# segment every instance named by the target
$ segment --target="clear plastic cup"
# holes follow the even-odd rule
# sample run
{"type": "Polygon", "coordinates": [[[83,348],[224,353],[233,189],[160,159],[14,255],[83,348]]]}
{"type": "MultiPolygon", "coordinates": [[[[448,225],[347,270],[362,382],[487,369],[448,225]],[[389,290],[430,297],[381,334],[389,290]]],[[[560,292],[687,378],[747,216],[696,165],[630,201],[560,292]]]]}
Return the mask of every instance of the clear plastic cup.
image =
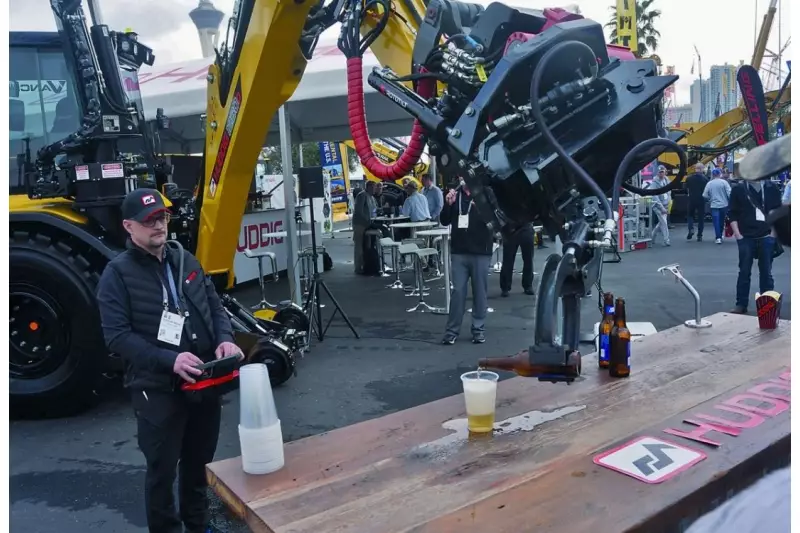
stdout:
{"type": "Polygon", "coordinates": [[[240,402],[240,424],[241,428],[256,430],[272,426],[278,422],[278,418],[267,367],[263,362],[241,366],[239,376],[240,402]]]}
{"type": "Polygon", "coordinates": [[[465,372],[461,377],[464,393],[469,433],[484,434],[492,432],[495,420],[497,383],[499,378],[498,374],[488,371],[480,371],[465,372]]]}

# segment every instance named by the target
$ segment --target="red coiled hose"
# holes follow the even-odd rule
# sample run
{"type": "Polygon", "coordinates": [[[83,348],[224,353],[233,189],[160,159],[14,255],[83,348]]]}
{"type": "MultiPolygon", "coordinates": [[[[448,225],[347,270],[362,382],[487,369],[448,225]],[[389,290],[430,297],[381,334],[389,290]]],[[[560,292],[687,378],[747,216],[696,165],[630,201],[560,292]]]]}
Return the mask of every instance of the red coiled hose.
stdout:
{"type": "MultiPolygon", "coordinates": [[[[357,153],[362,164],[368,171],[383,181],[393,181],[408,175],[419,161],[425,147],[425,130],[418,120],[414,122],[408,147],[394,163],[387,165],[383,163],[378,159],[373,151],[367,128],[363,88],[362,57],[354,57],[347,60],[348,91],[348,109],[349,123],[352,137],[357,153]]],[[[436,88],[436,80],[432,78],[418,79],[416,91],[419,95],[426,99],[434,97],[436,88]]]]}

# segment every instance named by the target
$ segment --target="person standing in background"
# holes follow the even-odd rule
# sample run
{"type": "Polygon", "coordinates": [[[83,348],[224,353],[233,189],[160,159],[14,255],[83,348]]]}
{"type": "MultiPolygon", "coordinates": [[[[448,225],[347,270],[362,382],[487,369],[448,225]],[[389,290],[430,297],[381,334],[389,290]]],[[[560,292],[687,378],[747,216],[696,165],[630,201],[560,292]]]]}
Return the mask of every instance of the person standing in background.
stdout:
{"type": "Polygon", "coordinates": [[[694,235],[694,223],[696,220],[698,226],[697,239],[698,242],[702,241],[702,237],[704,228],[705,206],[705,201],[703,197],[703,192],[708,181],[704,173],[706,167],[701,163],[695,164],[695,172],[687,177],[684,184],[684,188],[688,193],[687,216],[688,231],[687,240],[691,240],[694,235]]]}
{"type": "MultiPolygon", "coordinates": [[[[653,240],[655,240],[655,236],[660,232],[662,236],[664,246],[671,246],[668,221],[667,216],[671,203],[671,192],[666,192],[652,198],[653,212],[657,219],[657,223],[653,229],[653,240]]],[[[658,189],[667,186],[670,182],[667,177],[665,166],[659,166],[657,176],[652,180],[647,188],[652,189],[658,189]]]]}
{"type": "Polygon", "coordinates": [[[523,261],[522,286],[525,295],[534,295],[533,285],[534,277],[533,271],[534,249],[534,229],[532,223],[526,223],[520,228],[513,232],[503,231],[502,236],[503,257],[500,277],[501,297],[508,297],[512,286],[512,276],[517,252],[520,248],[523,261]]]}
{"type": "Polygon", "coordinates": [[[703,192],[703,198],[709,201],[711,210],[712,218],[715,234],[715,240],[716,244],[722,244],[725,221],[731,193],[731,187],[728,182],[723,179],[721,170],[715,168],[712,171],[712,178],[706,186],[703,192]]]}
{"type": "Polygon", "coordinates": [[[788,180],[785,186],[782,197],[782,204],[785,205],[790,205],[791,189],[791,180],[792,179],[788,180]]]}
{"type": "Polygon", "coordinates": [[[746,314],[750,298],[751,273],[753,263],[757,258],[759,271],[759,291],[763,293],[774,289],[774,281],[771,270],[776,243],[775,233],[766,220],[770,212],[781,207],[781,193],[774,184],[767,180],[749,182],[743,181],[732,188],[730,198],[730,218],[732,230],[738,246],[739,256],[739,270],[736,291],[736,304],[731,313],[738,314],[746,314]]]}
{"type": "Polygon", "coordinates": [[[459,336],[466,306],[468,280],[471,281],[473,301],[472,308],[472,343],[479,344],[485,342],[485,320],[488,308],[487,291],[489,270],[492,256],[493,234],[478,213],[466,184],[462,182],[458,190],[450,190],[445,197],[445,204],[439,219],[443,226],[451,226],[451,276],[453,287],[448,319],[442,343],[446,345],[453,345],[459,336]]]}
{"type": "Polygon", "coordinates": [[[410,222],[420,222],[430,220],[431,217],[428,206],[428,199],[418,192],[416,181],[408,179],[404,185],[404,189],[408,196],[403,205],[401,212],[402,215],[410,217],[410,222]]]}
{"type": "Polygon", "coordinates": [[[366,182],[364,191],[356,197],[352,221],[353,229],[354,253],[354,268],[356,274],[362,274],[365,242],[365,231],[370,228],[377,211],[377,202],[375,196],[376,186],[376,182],[368,180],[366,182]]]}
{"type": "Polygon", "coordinates": [[[434,183],[433,179],[428,173],[422,176],[421,181],[423,185],[423,189],[422,193],[427,200],[431,220],[438,220],[444,205],[443,194],[440,188],[434,183]]]}

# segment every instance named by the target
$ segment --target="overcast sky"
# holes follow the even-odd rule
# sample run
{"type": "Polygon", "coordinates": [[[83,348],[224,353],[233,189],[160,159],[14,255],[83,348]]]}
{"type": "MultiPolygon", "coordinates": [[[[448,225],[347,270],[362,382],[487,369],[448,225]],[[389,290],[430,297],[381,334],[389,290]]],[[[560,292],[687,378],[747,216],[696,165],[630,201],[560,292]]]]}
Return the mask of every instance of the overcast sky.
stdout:
{"type": "MultiPolygon", "coordinates": [[[[710,66],[714,64],[749,62],[752,55],[755,34],[770,0],[656,0],[654,6],[663,12],[656,26],[662,36],[657,52],[664,65],[674,65],[680,78],[677,84],[677,104],[689,103],[689,87],[698,70],[691,74],[695,45],[702,56],[704,76],[708,75],[710,66]]],[[[107,24],[114,29],[129,27],[140,34],[140,39],[154,49],[158,65],[184,61],[201,57],[200,46],[196,31],[188,16],[188,12],[197,5],[197,0],[98,0],[107,24]]],[[[10,30],[54,30],[55,26],[48,0],[10,0],[10,30]]],[[[513,0],[512,4],[536,8],[565,6],[571,4],[579,6],[585,17],[604,23],[609,19],[612,0],[513,0]]],[[[790,34],[790,0],[781,0],[781,43],[785,42],[790,34]]],[[[778,51],[778,21],[776,17],[767,49],[778,51]]],[[[231,13],[234,0],[213,0],[216,7],[227,13],[231,13]]],[[[325,33],[323,39],[336,40],[339,31],[334,28],[325,33]]],[[[486,5],[491,2],[485,0],[471,0],[486,5]]],[[[784,59],[791,59],[790,48],[784,59]]],[[[223,34],[227,19],[223,23],[223,34]]]]}

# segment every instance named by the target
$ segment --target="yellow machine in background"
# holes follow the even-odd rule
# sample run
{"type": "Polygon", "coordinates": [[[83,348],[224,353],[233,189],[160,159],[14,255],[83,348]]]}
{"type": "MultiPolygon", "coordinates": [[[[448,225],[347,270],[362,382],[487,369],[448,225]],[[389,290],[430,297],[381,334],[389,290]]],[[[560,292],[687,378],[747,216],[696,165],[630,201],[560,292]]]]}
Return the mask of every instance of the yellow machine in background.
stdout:
{"type": "MultiPolygon", "coordinates": [[[[399,141],[379,139],[372,143],[372,147],[375,154],[383,163],[390,164],[396,162],[405,147],[399,141]]],[[[401,187],[405,181],[409,179],[417,183],[418,187],[421,187],[420,177],[429,172],[429,164],[421,160],[415,166],[411,174],[396,180],[393,182],[401,187]]],[[[372,181],[383,182],[366,168],[362,166],[365,178],[372,181]]],[[[351,139],[342,143],[350,149],[355,150],[355,145],[351,139]]]]}

